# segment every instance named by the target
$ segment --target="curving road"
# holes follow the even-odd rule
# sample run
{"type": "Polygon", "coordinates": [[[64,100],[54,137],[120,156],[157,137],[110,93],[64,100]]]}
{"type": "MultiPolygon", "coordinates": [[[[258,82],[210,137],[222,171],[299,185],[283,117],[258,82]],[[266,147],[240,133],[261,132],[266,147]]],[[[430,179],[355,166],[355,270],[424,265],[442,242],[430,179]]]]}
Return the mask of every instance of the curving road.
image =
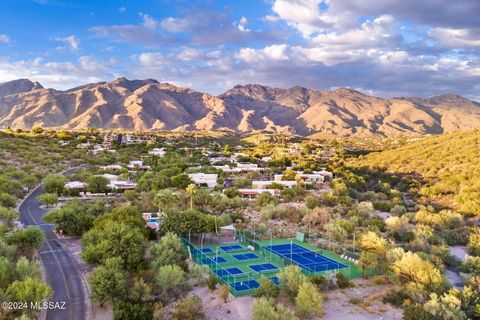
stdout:
{"type": "Polygon", "coordinates": [[[46,311],[46,320],[91,320],[91,309],[90,302],[85,283],[78,265],[69,252],[65,250],[61,242],[53,232],[55,225],[44,223],[43,218],[47,211],[40,208],[40,202],[35,198],[43,192],[43,188],[40,187],[26,197],[19,207],[20,217],[20,221],[25,225],[36,225],[42,229],[45,233],[46,239],[42,247],[39,252],[45,270],[47,283],[53,288],[53,295],[49,302],[59,302],[60,307],[64,301],[64,309],[59,308],[46,311]]]}

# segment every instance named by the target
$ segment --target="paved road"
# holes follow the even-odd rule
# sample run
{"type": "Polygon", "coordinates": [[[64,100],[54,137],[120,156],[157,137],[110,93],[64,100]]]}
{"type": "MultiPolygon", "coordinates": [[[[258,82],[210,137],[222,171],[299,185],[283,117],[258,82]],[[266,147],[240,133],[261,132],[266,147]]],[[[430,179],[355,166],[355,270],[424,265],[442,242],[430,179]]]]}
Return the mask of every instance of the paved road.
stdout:
{"type": "Polygon", "coordinates": [[[20,221],[25,225],[37,225],[45,232],[46,240],[43,246],[40,250],[40,256],[46,272],[46,280],[52,288],[54,292],[50,302],[65,302],[65,310],[57,309],[47,310],[46,316],[46,320],[89,320],[91,316],[89,299],[85,284],[80,271],[76,262],[69,252],[65,250],[61,242],[53,232],[54,225],[44,223],[43,218],[47,211],[40,209],[40,202],[35,198],[43,192],[42,188],[40,187],[27,197],[19,207],[20,217],[20,221]]]}

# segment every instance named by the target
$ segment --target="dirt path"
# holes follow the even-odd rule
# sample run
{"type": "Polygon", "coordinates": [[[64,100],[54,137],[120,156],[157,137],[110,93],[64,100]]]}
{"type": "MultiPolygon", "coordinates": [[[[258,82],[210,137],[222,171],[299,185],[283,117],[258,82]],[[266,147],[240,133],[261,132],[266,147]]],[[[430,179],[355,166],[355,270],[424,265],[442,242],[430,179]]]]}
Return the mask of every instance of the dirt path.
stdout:
{"type": "Polygon", "coordinates": [[[252,318],[251,314],[252,310],[253,298],[249,296],[245,297],[239,297],[235,298],[230,295],[228,302],[224,303],[215,292],[213,294],[207,287],[196,287],[188,295],[198,295],[203,302],[204,310],[209,320],[251,320],[252,318]]]}
{"type": "Polygon", "coordinates": [[[394,308],[392,305],[385,304],[381,301],[382,297],[389,289],[389,285],[378,285],[374,284],[372,279],[368,280],[361,279],[354,281],[357,287],[353,288],[340,290],[334,290],[324,293],[326,300],[324,303],[324,314],[323,319],[334,320],[374,320],[378,319],[387,320],[398,320],[402,319],[403,314],[401,309],[394,308]]]}

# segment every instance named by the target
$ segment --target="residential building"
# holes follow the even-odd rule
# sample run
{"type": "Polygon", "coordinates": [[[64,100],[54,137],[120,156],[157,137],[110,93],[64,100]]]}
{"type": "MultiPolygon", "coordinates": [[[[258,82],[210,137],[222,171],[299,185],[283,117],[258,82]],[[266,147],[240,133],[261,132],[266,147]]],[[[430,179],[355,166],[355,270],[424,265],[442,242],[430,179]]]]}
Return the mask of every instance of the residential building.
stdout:
{"type": "Polygon", "coordinates": [[[217,184],[218,174],[195,173],[194,173],[190,174],[188,174],[188,175],[192,181],[196,184],[200,186],[205,185],[209,188],[214,188],[217,184]]]}
{"type": "Polygon", "coordinates": [[[265,180],[267,181],[259,180],[254,180],[256,181],[252,181],[252,186],[253,188],[262,189],[269,189],[273,183],[281,186],[285,188],[290,188],[298,184],[297,181],[283,181],[265,180]]]}
{"type": "Polygon", "coordinates": [[[155,148],[148,152],[151,155],[162,157],[164,156],[166,152],[164,148],[155,148]]]}
{"type": "Polygon", "coordinates": [[[281,192],[277,189],[261,189],[249,188],[245,188],[243,189],[239,189],[238,191],[243,199],[254,200],[257,196],[263,193],[268,193],[273,196],[279,196],[281,192]]]}

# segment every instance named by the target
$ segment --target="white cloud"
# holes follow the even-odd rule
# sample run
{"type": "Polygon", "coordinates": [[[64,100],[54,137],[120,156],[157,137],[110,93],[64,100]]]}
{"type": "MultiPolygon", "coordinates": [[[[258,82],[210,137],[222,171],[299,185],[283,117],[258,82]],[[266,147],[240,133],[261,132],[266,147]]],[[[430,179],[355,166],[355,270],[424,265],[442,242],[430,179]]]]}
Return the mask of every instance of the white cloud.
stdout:
{"type": "Polygon", "coordinates": [[[270,21],[278,19],[286,21],[288,25],[295,28],[306,37],[307,37],[316,32],[321,32],[331,27],[332,23],[331,18],[320,11],[320,4],[324,1],[320,0],[277,0],[273,3],[272,10],[277,16],[266,16],[265,18],[270,21]]]}
{"type": "Polygon", "coordinates": [[[118,11],[118,12],[122,14],[126,12],[127,11],[126,7],[123,6],[119,8],[118,11]]]}
{"type": "Polygon", "coordinates": [[[469,47],[480,47],[480,30],[476,28],[476,30],[464,28],[460,29],[446,28],[441,28],[433,28],[428,32],[429,36],[433,38],[438,41],[440,45],[450,48],[469,47]]]}
{"type": "Polygon", "coordinates": [[[146,66],[163,65],[166,63],[166,56],[162,53],[157,52],[155,53],[142,53],[138,56],[138,60],[142,66],[146,66]]]}
{"type": "Polygon", "coordinates": [[[247,27],[246,29],[247,22],[248,24],[248,19],[244,16],[243,15],[238,23],[238,29],[242,32],[246,32],[250,31],[247,27]]]}
{"type": "Polygon", "coordinates": [[[99,61],[95,58],[90,56],[82,56],[77,61],[69,62],[47,61],[39,57],[32,60],[21,60],[13,61],[6,58],[0,58],[0,82],[8,81],[20,78],[27,78],[39,82],[46,87],[52,87],[60,89],[65,89],[91,82],[96,82],[114,78],[114,74],[110,71],[113,66],[111,61],[99,61]]]}
{"type": "Polygon", "coordinates": [[[286,51],[288,47],[286,44],[280,44],[278,45],[274,45],[268,46],[262,49],[244,48],[240,49],[238,53],[234,56],[238,59],[243,61],[247,63],[258,63],[262,61],[268,61],[272,62],[277,61],[284,61],[289,59],[288,55],[287,55],[286,51]]]}
{"type": "MultiPolygon", "coordinates": [[[[61,37],[59,37],[53,38],[53,41],[61,42],[67,44],[69,48],[72,52],[74,52],[78,51],[80,45],[80,41],[73,35],[69,35],[71,36],[61,37]]],[[[56,49],[62,50],[67,49],[64,47],[59,47],[56,49]]]]}
{"type": "Polygon", "coordinates": [[[5,43],[9,44],[10,42],[10,37],[8,35],[4,34],[0,34],[0,43],[5,43]]]}
{"type": "Polygon", "coordinates": [[[147,14],[140,13],[140,17],[141,16],[143,20],[143,24],[147,29],[154,30],[156,29],[158,22],[158,21],[154,19],[154,18],[147,14]]]}

